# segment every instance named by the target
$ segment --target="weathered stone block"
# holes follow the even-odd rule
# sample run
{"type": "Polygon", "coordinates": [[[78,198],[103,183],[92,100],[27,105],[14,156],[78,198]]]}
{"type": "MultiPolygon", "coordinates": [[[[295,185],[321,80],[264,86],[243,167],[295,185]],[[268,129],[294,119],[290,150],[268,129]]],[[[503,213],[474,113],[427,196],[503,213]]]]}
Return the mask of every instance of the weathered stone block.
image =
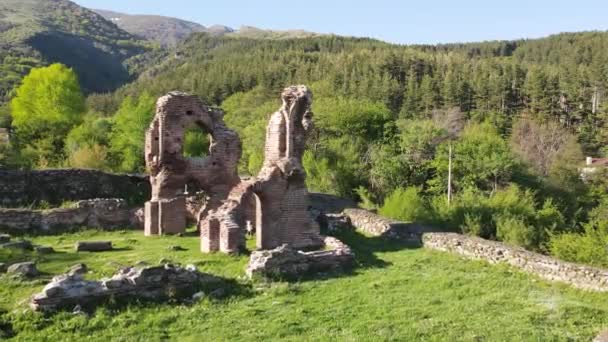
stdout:
{"type": "Polygon", "coordinates": [[[77,252],[87,251],[92,252],[110,251],[113,249],[112,242],[110,241],[80,241],[75,244],[75,248],[77,252]]]}

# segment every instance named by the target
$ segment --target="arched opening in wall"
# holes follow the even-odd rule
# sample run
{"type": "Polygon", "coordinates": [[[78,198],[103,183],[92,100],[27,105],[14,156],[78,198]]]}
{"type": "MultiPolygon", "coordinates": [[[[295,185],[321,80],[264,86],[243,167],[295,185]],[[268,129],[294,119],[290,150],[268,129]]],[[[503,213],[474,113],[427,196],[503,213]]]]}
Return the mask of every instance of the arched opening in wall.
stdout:
{"type": "Polygon", "coordinates": [[[198,124],[194,123],[184,128],[183,148],[182,151],[184,157],[189,158],[204,157],[209,155],[209,148],[211,144],[211,136],[208,131],[198,124]]]}

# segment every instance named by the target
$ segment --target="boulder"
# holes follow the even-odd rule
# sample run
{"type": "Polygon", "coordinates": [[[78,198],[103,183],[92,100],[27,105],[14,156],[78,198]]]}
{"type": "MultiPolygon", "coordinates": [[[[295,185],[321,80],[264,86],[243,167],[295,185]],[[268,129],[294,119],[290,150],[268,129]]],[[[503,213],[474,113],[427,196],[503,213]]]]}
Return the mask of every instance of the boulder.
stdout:
{"type": "Polygon", "coordinates": [[[7,268],[7,274],[18,276],[27,277],[32,278],[30,277],[35,277],[39,275],[39,271],[38,271],[34,262],[23,262],[19,263],[13,264],[7,268]]]}
{"type": "Polygon", "coordinates": [[[113,249],[112,242],[110,241],[80,241],[75,244],[75,248],[77,252],[87,251],[92,252],[110,251],[113,249]]]}
{"type": "Polygon", "coordinates": [[[0,244],[2,244],[10,242],[11,238],[11,236],[7,234],[0,234],[0,244]]]}

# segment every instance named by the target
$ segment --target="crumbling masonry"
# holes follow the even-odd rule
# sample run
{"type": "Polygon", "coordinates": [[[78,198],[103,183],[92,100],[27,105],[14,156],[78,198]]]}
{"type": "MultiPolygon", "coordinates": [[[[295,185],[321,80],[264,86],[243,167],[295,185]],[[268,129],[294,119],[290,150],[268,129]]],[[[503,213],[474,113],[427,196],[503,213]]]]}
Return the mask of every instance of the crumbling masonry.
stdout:
{"type": "Polygon", "coordinates": [[[198,214],[198,225],[201,235],[201,251],[206,252],[221,251],[227,253],[233,253],[244,247],[246,230],[249,225],[256,228],[257,249],[272,249],[285,244],[295,248],[322,246],[324,241],[319,237],[319,227],[311,218],[308,212],[308,194],[302,160],[307,136],[312,128],[312,94],[306,86],[291,86],[282,91],[282,107],[271,116],[266,135],[265,157],[262,169],[256,178],[241,180],[237,173],[237,165],[241,155],[241,145],[238,135],[225,127],[220,110],[204,106],[195,97],[180,93],[171,93],[158,100],[156,116],[146,137],[146,162],[151,174],[152,200],[146,204],[146,235],[184,232],[185,223],[185,201],[183,193],[186,184],[194,183],[208,194],[209,199],[198,214]],[[209,157],[201,159],[187,159],[182,157],[184,129],[194,122],[212,137],[209,157]]]}
{"type": "Polygon", "coordinates": [[[240,182],[237,171],[238,162],[241,156],[241,143],[237,134],[225,126],[222,110],[203,105],[196,97],[178,92],[171,92],[157,101],[156,115],[146,135],[145,152],[146,165],[150,173],[150,180],[152,188],[152,199],[145,204],[145,235],[175,234],[184,232],[186,225],[186,202],[184,192],[187,183],[206,192],[209,198],[203,211],[219,207],[232,188],[240,182]],[[210,136],[209,156],[201,158],[185,158],[182,153],[185,131],[194,124],[210,136]]]}

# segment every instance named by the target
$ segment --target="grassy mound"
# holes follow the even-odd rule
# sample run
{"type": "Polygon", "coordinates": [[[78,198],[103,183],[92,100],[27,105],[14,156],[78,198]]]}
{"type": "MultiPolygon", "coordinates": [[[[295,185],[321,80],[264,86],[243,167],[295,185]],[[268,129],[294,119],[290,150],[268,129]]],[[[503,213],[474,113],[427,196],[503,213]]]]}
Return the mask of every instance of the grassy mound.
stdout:
{"type": "Polygon", "coordinates": [[[217,340],[510,340],[589,339],[608,326],[608,295],[575,290],[559,284],[550,284],[503,266],[491,266],[482,262],[466,261],[451,255],[407,246],[353,233],[339,237],[352,246],[357,255],[358,267],[350,274],[295,283],[252,284],[242,278],[247,256],[206,255],[198,252],[198,238],[194,236],[180,237],[145,238],[141,232],[115,232],[111,233],[87,231],[78,234],[50,237],[33,238],[36,243],[54,246],[60,253],[43,256],[21,256],[0,254],[0,263],[16,257],[37,259],[40,271],[49,274],[36,281],[16,281],[0,277],[0,329],[13,334],[16,340],[139,340],[152,341],[168,339],[184,341],[217,340]],[[85,262],[92,271],[87,277],[94,278],[111,275],[117,267],[143,261],[154,264],[162,258],[185,264],[194,263],[203,271],[238,280],[241,289],[223,300],[204,300],[193,305],[136,303],[120,307],[106,305],[90,316],[65,313],[45,316],[24,310],[28,297],[42,288],[51,275],[65,272],[71,264],[85,262]],[[74,241],[89,239],[112,240],[119,250],[94,254],[73,252],[74,241]],[[168,246],[183,246],[188,251],[169,251],[168,246]]]}

